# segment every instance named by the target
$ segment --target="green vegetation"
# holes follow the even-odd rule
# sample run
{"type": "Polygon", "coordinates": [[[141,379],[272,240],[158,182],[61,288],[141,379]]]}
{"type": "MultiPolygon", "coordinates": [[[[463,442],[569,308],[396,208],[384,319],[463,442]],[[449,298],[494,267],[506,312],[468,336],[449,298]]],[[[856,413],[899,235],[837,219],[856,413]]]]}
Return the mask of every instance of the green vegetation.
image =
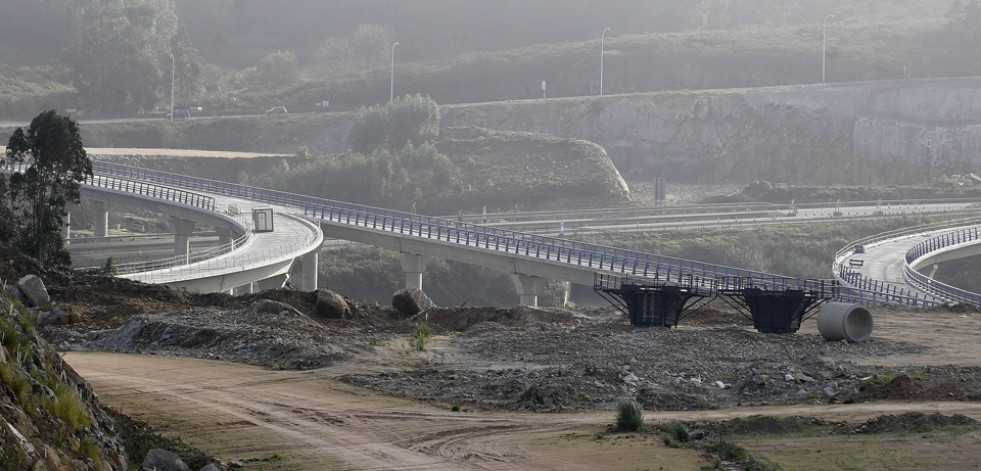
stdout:
{"type": "Polygon", "coordinates": [[[540,98],[540,82],[547,77],[549,97],[593,95],[598,87],[593,56],[598,46],[597,23],[612,25],[614,32],[606,37],[607,50],[605,92],[615,93],[813,83],[822,48],[821,18],[830,13],[836,17],[828,26],[828,76],[835,81],[976,74],[979,52],[968,46],[977,42],[978,3],[972,0],[774,1],[735,4],[721,1],[682,2],[629,0],[602,5],[584,0],[547,0],[447,8],[447,0],[426,0],[377,8],[362,2],[296,2],[287,9],[256,0],[177,1],[149,0],[134,6],[120,0],[101,0],[93,2],[2,0],[0,24],[0,108],[5,114],[25,116],[47,107],[79,107],[82,112],[161,112],[169,106],[170,72],[174,72],[177,107],[202,106],[209,112],[262,111],[274,105],[313,111],[315,103],[330,99],[330,110],[352,110],[388,99],[390,57],[398,65],[396,91],[425,93],[444,103],[540,98]],[[562,10],[564,20],[545,24],[537,20],[562,10]],[[402,41],[397,62],[391,49],[395,39],[402,41]],[[500,24],[510,25],[508,35],[499,34],[500,24]],[[70,61],[53,60],[67,51],[70,61]]]}
{"type": "Polygon", "coordinates": [[[642,431],[644,427],[643,410],[642,405],[631,399],[618,399],[616,403],[617,409],[617,415],[615,427],[615,431],[635,432],[642,431]]]}
{"type": "Polygon", "coordinates": [[[0,173],[0,190],[5,190],[7,194],[0,197],[0,202],[10,206],[5,212],[18,228],[11,237],[0,242],[38,259],[43,265],[67,264],[71,263],[61,232],[67,203],[80,204],[81,184],[87,177],[92,177],[92,164],[86,153],[81,140],[78,123],[70,118],[60,115],[53,109],[35,116],[27,130],[18,127],[8,141],[5,158],[16,164],[22,163],[27,165],[26,171],[14,173],[8,177],[0,173]]]}
{"type": "Polygon", "coordinates": [[[419,351],[425,351],[427,340],[433,333],[432,327],[427,322],[423,321],[418,323],[416,328],[414,340],[414,347],[419,351]]]}
{"type": "Polygon", "coordinates": [[[106,259],[106,261],[101,268],[101,272],[106,275],[113,276],[116,274],[117,270],[112,255],[106,259]]]}
{"type": "Polygon", "coordinates": [[[43,382],[54,392],[54,398],[42,398],[41,402],[44,408],[53,415],[65,421],[65,422],[73,432],[82,427],[86,427],[90,424],[90,420],[86,407],[82,403],[77,391],[67,384],[49,379],[43,382]]]}
{"type": "Polygon", "coordinates": [[[708,451],[722,459],[728,461],[746,461],[752,459],[753,457],[746,449],[736,444],[726,440],[720,440],[720,441],[708,447],[708,451]]]}
{"type": "MultiPolygon", "coordinates": [[[[404,287],[404,280],[397,252],[376,247],[358,246],[346,246],[339,248],[323,251],[319,259],[320,283],[353,299],[366,301],[375,300],[380,303],[390,303],[393,293],[404,287]]],[[[518,296],[509,274],[491,268],[443,259],[433,259],[428,263],[424,277],[424,292],[439,305],[497,306],[502,305],[513,305],[518,296]]],[[[559,306],[564,298],[566,286],[564,282],[549,280],[539,298],[539,306],[559,306]]]]}
{"type": "Polygon", "coordinates": [[[665,427],[662,435],[664,444],[669,447],[680,448],[690,440],[690,433],[686,425],[679,421],[673,421],[665,427]]]}

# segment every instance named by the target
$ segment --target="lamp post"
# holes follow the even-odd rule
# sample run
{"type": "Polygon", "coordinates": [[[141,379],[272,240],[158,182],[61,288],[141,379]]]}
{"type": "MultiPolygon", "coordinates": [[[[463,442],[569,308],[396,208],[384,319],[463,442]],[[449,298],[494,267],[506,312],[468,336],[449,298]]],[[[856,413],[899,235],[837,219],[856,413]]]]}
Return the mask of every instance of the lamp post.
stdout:
{"type": "Polygon", "coordinates": [[[171,53],[172,59],[172,85],[171,89],[170,110],[170,120],[173,121],[174,115],[174,99],[175,77],[175,71],[176,65],[175,56],[171,53]]]}
{"type": "Polygon", "coordinates": [[[822,45],[822,84],[826,83],[825,82],[826,60],[826,34],[827,24],[828,20],[833,18],[833,15],[827,15],[824,20],[823,34],[822,45]]]}
{"type": "Polygon", "coordinates": [[[395,50],[399,43],[400,42],[395,42],[392,44],[391,61],[391,84],[390,101],[394,101],[394,68],[395,50]]]}
{"type": "Polygon", "coordinates": [[[605,34],[611,31],[611,28],[605,28],[601,35],[601,61],[600,74],[599,91],[599,95],[602,96],[603,94],[603,75],[605,52],[605,34]]]}

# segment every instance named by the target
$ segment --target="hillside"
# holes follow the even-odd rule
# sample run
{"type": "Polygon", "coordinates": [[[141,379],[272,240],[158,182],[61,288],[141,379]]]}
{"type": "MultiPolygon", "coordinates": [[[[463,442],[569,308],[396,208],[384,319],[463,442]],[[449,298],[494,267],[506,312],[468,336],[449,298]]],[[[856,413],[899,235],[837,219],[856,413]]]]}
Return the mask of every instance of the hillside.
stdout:
{"type": "MultiPolygon", "coordinates": [[[[775,1],[627,2],[599,6],[594,2],[549,0],[490,9],[477,3],[447,5],[446,0],[424,0],[408,6],[372,3],[293,1],[288,9],[254,0],[201,2],[147,2],[147,9],[127,20],[137,23],[110,36],[92,28],[94,12],[68,1],[1,0],[0,5],[7,13],[0,21],[0,116],[24,118],[44,108],[77,109],[80,115],[160,113],[169,108],[172,66],[178,68],[177,107],[202,106],[206,113],[260,112],[280,104],[292,110],[314,111],[316,104],[329,99],[331,110],[351,110],[387,101],[393,71],[395,95],[424,93],[445,104],[540,98],[545,80],[548,98],[598,95],[600,34],[606,26],[604,93],[612,94],[820,83],[823,46],[826,32],[828,82],[976,75],[981,59],[976,44],[977,11],[957,0],[848,2],[841,0],[779,2],[775,1]],[[117,73],[102,74],[86,65],[100,63],[117,73]],[[129,42],[140,43],[137,55],[121,46],[129,42]],[[821,19],[834,15],[825,31],[821,19]],[[172,52],[179,59],[175,66],[169,59],[172,52]]],[[[119,22],[124,17],[106,2],[94,2],[107,10],[101,13],[119,22]]]]}

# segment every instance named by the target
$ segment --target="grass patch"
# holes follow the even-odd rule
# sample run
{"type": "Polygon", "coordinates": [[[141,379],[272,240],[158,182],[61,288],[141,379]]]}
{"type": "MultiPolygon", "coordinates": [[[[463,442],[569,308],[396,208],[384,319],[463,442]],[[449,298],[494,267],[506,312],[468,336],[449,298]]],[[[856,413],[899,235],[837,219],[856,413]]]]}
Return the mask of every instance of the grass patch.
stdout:
{"type": "Polygon", "coordinates": [[[432,327],[427,322],[423,321],[417,324],[415,335],[415,338],[413,344],[418,351],[424,351],[426,348],[427,340],[433,333],[432,327]]]}
{"type": "Polygon", "coordinates": [[[22,446],[12,443],[5,443],[2,448],[2,454],[0,454],[0,469],[9,470],[22,469],[26,469],[26,453],[22,446]]]}
{"type": "Polygon", "coordinates": [[[79,453],[80,453],[94,462],[97,469],[100,467],[101,459],[98,446],[94,438],[90,436],[85,436],[80,440],[79,447],[79,453]]]}
{"type": "Polygon", "coordinates": [[[674,448],[682,448],[690,439],[690,433],[686,425],[679,421],[673,421],[664,428],[662,435],[663,441],[665,445],[674,448]]]}
{"type": "Polygon", "coordinates": [[[615,431],[634,432],[642,431],[644,426],[643,409],[641,405],[634,400],[630,399],[621,399],[617,401],[617,414],[615,431]]]}
{"type": "Polygon", "coordinates": [[[72,431],[75,431],[82,427],[87,427],[90,423],[89,415],[76,390],[70,386],[66,384],[58,382],[48,382],[46,385],[55,393],[54,399],[46,398],[41,399],[42,406],[53,415],[65,421],[72,431]]]}
{"type": "Polygon", "coordinates": [[[18,370],[10,363],[4,363],[0,365],[0,378],[11,390],[18,404],[26,410],[30,410],[27,406],[31,403],[32,394],[31,396],[30,380],[24,375],[20,374],[18,370]]]}
{"type": "Polygon", "coordinates": [[[726,440],[722,440],[708,448],[709,452],[723,460],[728,461],[746,461],[752,459],[753,457],[746,449],[736,444],[726,440]]]}

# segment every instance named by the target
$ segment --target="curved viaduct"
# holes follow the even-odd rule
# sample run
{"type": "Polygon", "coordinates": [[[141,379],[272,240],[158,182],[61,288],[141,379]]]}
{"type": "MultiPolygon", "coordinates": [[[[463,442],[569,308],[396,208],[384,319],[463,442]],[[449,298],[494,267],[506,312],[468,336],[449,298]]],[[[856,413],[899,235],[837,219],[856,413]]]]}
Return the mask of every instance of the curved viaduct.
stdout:
{"type": "MultiPolygon", "coordinates": [[[[324,235],[399,250],[407,287],[422,288],[422,274],[430,257],[439,257],[496,268],[511,274],[522,304],[535,306],[544,280],[552,278],[614,290],[629,284],[683,291],[682,305],[691,298],[753,290],[768,293],[804,292],[809,296],[851,302],[873,303],[896,302],[914,305],[929,305],[951,301],[979,303],[974,293],[956,293],[954,288],[931,289],[937,284],[915,271],[929,262],[974,253],[978,231],[975,225],[973,239],[963,234],[940,244],[932,239],[903,255],[906,282],[884,281],[856,268],[871,269],[882,261],[855,268],[850,246],[836,256],[835,275],[840,284],[796,278],[590,244],[455,221],[119,165],[95,161],[96,177],[86,183],[85,196],[94,200],[151,208],[171,215],[176,234],[176,257],[163,266],[144,267],[124,277],[203,291],[224,291],[269,278],[284,280],[297,259],[303,265],[301,286],[316,289],[317,255],[324,235]],[[186,246],[194,222],[214,226],[224,244],[205,258],[193,260],[186,246]],[[260,222],[248,218],[268,212],[270,227],[256,227],[260,222]]],[[[888,247],[882,240],[866,242],[867,249],[888,247]]],[[[97,234],[105,225],[104,211],[97,213],[97,234]]]]}

